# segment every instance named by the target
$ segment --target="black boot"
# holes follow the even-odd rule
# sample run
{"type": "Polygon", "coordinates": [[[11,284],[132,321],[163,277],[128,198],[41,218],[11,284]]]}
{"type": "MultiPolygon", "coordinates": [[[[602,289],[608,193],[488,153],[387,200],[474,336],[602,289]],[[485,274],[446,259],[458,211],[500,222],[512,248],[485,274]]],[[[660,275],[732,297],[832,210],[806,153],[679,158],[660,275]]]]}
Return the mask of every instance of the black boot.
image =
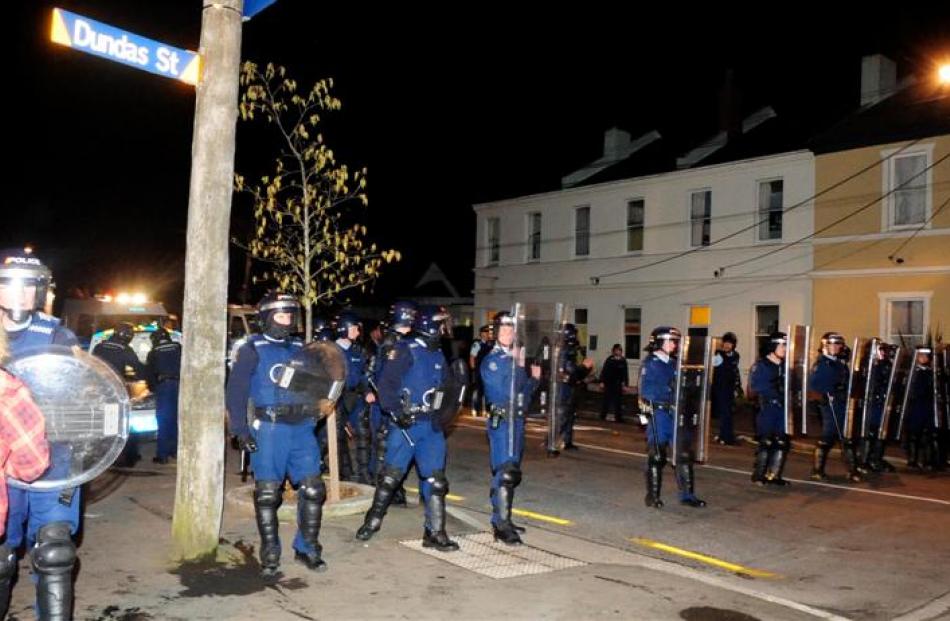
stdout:
{"type": "Polygon", "coordinates": [[[432,547],[441,552],[457,551],[460,547],[456,542],[451,540],[446,533],[445,528],[446,519],[445,498],[448,492],[448,482],[443,473],[437,471],[429,479],[431,490],[426,502],[429,516],[429,525],[425,528],[422,543],[423,547],[432,547]]]}
{"type": "Polygon", "coordinates": [[[5,543],[0,546],[0,620],[5,619],[9,606],[11,591],[11,587],[17,567],[17,556],[5,543]]]}
{"type": "Polygon", "coordinates": [[[646,483],[646,489],[645,504],[647,507],[662,508],[664,503],[661,499],[662,477],[663,468],[666,463],[665,454],[662,452],[658,455],[651,450],[648,455],[647,467],[645,475],[646,483]]]}
{"type": "Polygon", "coordinates": [[[876,447],[879,442],[874,434],[870,434],[861,439],[859,455],[859,463],[864,470],[868,472],[881,472],[881,467],[876,461],[876,447]]]}
{"type": "Polygon", "coordinates": [[[810,478],[815,481],[827,481],[828,477],[825,471],[828,455],[832,446],[824,441],[819,440],[816,445],[813,457],[813,467],[810,478]]]}
{"type": "Polygon", "coordinates": [[[892,473],[896,472],[896,468],[885,458],[887,440],[877,439],[874,445],[874,450],[873,463],[880,469],[877,471],[892,473]]]}
{"type": "Polygon", "coordinates": [[[935,465],[937,457],[938,449],[935,436],[932,432],[925,432],[920,440],[919,457],[921,466],[925,471],[932,472],[936,469],[935,465]]]}
{"type": "Polygon", "coordinates": [[[345,422],[338,411],[337,417],[338,419],[337,435],[338,455],[340,471],[340,479],[349,481],[354,479],[352,460],[349,449],[349,445],[345,422]]]}
{"type": "Polygon", "coordinates": [[[359,428],[356,431],[355,450],[357,473],[357,481],[362,484],[371,485],[373,482],[369,472],[369,468],[371,453],[370,448],[371,436],[371,432],[369,420],[369,411],[366,407],[358,419],[359,428]]]}
{"type": "Polygon", "coordinates": [[[521,480],[521,471],[515,467],[510,467],[503,470],[501,484],[496,491],[496,498],[498,510],[497,523],[493,522],[494,539],[509,545],[520,545],[522,541],[516,529],[511,521],[513,502],[515,489],[521,480]]]}
{"type": "Polygon", "coordinates": [[[772,485],[783,486],[787,486],[791,484],[782,478],[782,474],[787,458],[790,446],[790,439],[784,433],[781,437],[773,439],[771,446],[771,453],[767,472],[765,476],[766,482],[772,485]]]}
{"type": "Polygon", "coordinates": [[[842,453],[849,472],[847,477],[850,482],[859,482],[863,481],[862,474],[866,474],[858,463],[858,458],[853,440],[845,440],[842,446],[842,453]]]}
{"type": "Polygon", "coordinates": [[[36,585],[36,596],[37,616],[44,621],[67,621],[72,619],[73,591],[73,569],[76,558],[76,549],[70,535],[70,525],[65,522],[52,522],[39,529],[36,544],[32,552],[33,573],[39,578],[36,585]]]}
{"type": "Polygon", "coordinates": [[[402,479],[403,472],[393,469],[385,469],[382,474],[376,488],[372,505],[365,517],[364,523],[357,531],[356,538],[363,541],[369,540],[380,528],[394,492],[402,479]]]}
{"type": "Polygon", "coordinates": [[[282,501],[282,483],[271,481],[259,481],[255,483],[254,499],[255,515],[261,541],[260,552],[261,576],[265,578],[272,578],[278,573],[281,551],[281,547],[278,534],[279,522],[277,513],[282,501]]]}
{"type": "Polygon", "coordinates": [[[706,506],[706,502],[696,496],[694,492],[694,475],[692,455],[687,453],[683,453],[679,457],[676,468],[677,476],[677,482],[680,492],[680,503],[692,507],[701,508],[706,506]]]}
{"type": "Polygon", "coordinates": [[[322,559],[322,547],[319,541],[319,536],[322,520],[323,505],[326,498],[326,486],[319,476],[305,478],[301,483],[297,493],[298,513],[298,527],[304,540],[312,550],[308,552],[295,551],[295,560],[302,563],[312,571],[321,572],[327,570],[327,565],[322,559]]]}
{"type": "Polygon", "coordinates": [[[761,485],[765,483],[766,472],[769,460],[769,442],[765,439],[761,439],[758,443],[755,456],[753,471],[751,477],[751,482],[761,485]]]}
{"type": "Polygon", "coordinates": [[[917,435],[909,435],[907,439],[906,451],[907,455],[907,466],[912,469],[917,470],[921,470],[921,463],[919,459],[919,439],[917,435]]]}

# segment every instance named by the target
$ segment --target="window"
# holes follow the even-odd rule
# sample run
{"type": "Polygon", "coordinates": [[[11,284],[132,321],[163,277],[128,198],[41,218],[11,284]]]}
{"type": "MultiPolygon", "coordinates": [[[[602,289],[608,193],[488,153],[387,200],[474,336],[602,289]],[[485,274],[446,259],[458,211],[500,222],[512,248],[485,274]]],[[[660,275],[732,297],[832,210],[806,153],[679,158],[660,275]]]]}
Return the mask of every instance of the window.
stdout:
{"type": "Polygon", "coordinates": [[[644,219],[644,200],[639,199],[628,201],[627,206],[627,252],[643,251],[644,219]]]}
{"type": "Polygon", "coordinates": [[[498,265],[500,257],[500,218],[487,218],[487,225],[488,249],[488,265],[498,265]]]}
{"type": "Polygon", "coordinates": [[[758,353],[764,352],[769,341],[770,334],[778,331],[779,319],[779,305],[757,305],[755,308],[756,325],[755,330],[755,336],[758,353]]]}
{"type": "Polygon", "coordinates": [[[590,207],[580,207],[575,210],[575,256],[588,256],[590,253],[590,207]]]}
{"type": "Polygon", "coordinates": [[[707,246],[710,244],[711,208],[711,190],[705,190],[692,193],[691,198],[690,221],[691,225],[690,242],[692,247],[707,246]]]}
{"type": "Polygon", "coordinates": [[[585,350],[589,347],[588,338],[588,310],[585,308],[578,308],[574,310],[574,323],[577,330],[578,337],[578,341],[585,350]]]}
{"type": "Polygon", "coordinates": [[[885,335],[888,342],[901,344],[907,347],[912,347],[924,344],[927,321],[927,298],[911,298],[886,298],[882,301],[885,305],[885,335]]]}
{"type": "Polygon", "coordinates": [[[637,307],[631,308],[629,307],[624,309],[624,342],[625,358],[628,360],[639,360],[641,348],[641,308],[637,307]]]}
{"type": "Polygon", "coordinates": [[[896,228],[911,226],[918,226],[926,222],[928,209],[928,192],[927,153],[917,153],[897,156],[889,160],[888,192],[894,192],[889,195],[889,227],[896,228]]]}
{"type": "Polygon", "coordinates": [[[528,229],[528,250],[527,261],[539,261],[541,257],[541,212],[528,213],[527,219],[528,229]]]}
{"type": "Polygon", "coordinates": [[[758,241],[778,240],[782,239],[783,197],[783,179],[759,182],[758,211],[758,241]]]}

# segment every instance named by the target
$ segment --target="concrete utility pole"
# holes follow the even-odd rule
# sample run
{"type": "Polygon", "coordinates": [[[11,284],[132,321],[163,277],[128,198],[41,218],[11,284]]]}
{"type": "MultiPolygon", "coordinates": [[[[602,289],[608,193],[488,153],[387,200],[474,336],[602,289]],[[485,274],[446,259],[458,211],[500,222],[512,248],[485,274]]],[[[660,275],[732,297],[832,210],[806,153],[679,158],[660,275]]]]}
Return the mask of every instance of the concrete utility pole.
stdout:
{"type": "Polygon", "coordinates": [[[225,405],[224,400],[229,235],[238,102],[243,0],[215,0],[202,2],[202,24],[200,42],[202,73],[198,84],[192,153],[192,170],[189,199],[183,325],[184,338],[179,403],[180,436],[178,454],[177,485],[172,529],[178,558],[185,559],[208,557],[216,553],[223,508],[224,476],[225,405]]]}

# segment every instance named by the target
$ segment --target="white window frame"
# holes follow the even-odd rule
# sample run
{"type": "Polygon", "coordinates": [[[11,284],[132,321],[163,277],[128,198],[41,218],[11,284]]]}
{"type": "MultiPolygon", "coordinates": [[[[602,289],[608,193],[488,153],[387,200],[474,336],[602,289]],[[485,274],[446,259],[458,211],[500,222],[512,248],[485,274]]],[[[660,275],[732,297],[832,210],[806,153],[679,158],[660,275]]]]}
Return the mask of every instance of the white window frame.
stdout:
{"type": "Polygon", "coordinates": [[[642,359],[642,350],[644,346],[644,332],[643,309],[642,305],[633,304],[629,305],[623,305],[621,308],[621,333],[622,337],[621,342],[624,349],[624,359],[629,364],[641,363],[642,359]],[[640,338],[639,346],[636,350],[636,357],[629,357],[630,350],[627,346],[626,337],[628,336],[626,332],[626,311],[633,309],[640,310],[640,327],[639,340],[640,338]]]}
{"type": "Polygon", "coordinates": [[[934,144],[918,145],[899,154],[893,155],[900,149],[889,149],[881,151],[881,157],[884,162],[882,169],[882,196],[886,195],[885,205],[882,210],[881,225],[881,231],[900,231],[921,228],[929,229],[932,225],[931,219],[933,207],[933,195],[932,168],[934,144]],[[925,155],[925,204],[924,223],[899,225],[893,224],[894,220],[896,197],[894,193],[888,194],[895,185],[896,161],[902,157],[925,155]]]}
{"type": "Polygon", "coordinates": [[[751,315],[752,329],[751,328],[753,346],[755,350],[754,354],[752,358],[757,359],[760,353],[758,339],[760,335],[758,331],[758,308],[764,306],[774,306],[778,308],[778,316],[777,325],[779,330],[781,330],[782,322],[782,304],[777,301],[754,301],[752,304],[752,311],[751,315]]]}
{"type": "Polygon", "coordinates": [[[646,198],[637,196],[629,198],[625,201],[624,222],[624,246],[626,254],[635,256],[643,253],[643,249],[646,244],[646,198]],[[642,204],[642,221],[640,227],[642,232],[641,247],[639,250],[631,250],[629,246],[629,236],[631,228],[629,221],[630,204],[639,200],[642,204]]]}
{"type": "Polygon", "coordinates": [[[687,248],[696,248],[709,247],[712,243],[712,206],[712,189],[708,187],[690,190],[688,194],[687,209],[687,248]],[[710,225],[709,238],[709,244],[705,244],[693,245],[692,237],[693,223],[692,207],[693,203],[693,196],[700,193],[709,193],[709,221],[710,225]]]}
{"type": "Polygon", "coordinates": [[[592,253],[591,235],[592,223],[592,210],[590,205],[577,205],[573,211],[573,219],[572,226],[573,230],[572,257],[578,259],[586,259],[590,257],[592,253]],[[588,214],[587,231],[587,254],[577,254],[578,230],[578,215],[580,211],[586,209],[588,214]]]}
{"type": "Polygon", "coordinates": [[[526,238],[526,242],[525,263],[537,263],[541,261],[542,253],[542,245],[543,215],[541,211],[533,211],[526,214],[525,224],[527,233],[526,238]],[[533,222],[535,215],[539,219],[537,232],[538,246],[538,257],[532,256],[534,231],[532,230],[533,222]]]}
{"type": "Polygon", "coordinates": [[[931,299],[933,295],[933,291],[902,291],[898,292],[878,292],[880,310],[879,313],[879,333],[883,338],[888,339],[895,335],[890,335],[891,315],[891,303],[903,301],[923,301],[923,335],[925,338],[930,326],[930,317],[931,299]]]}
{"type": "Polygon", "coordinates": [[[500,217],[495,217],[491,216],[486,218],[486,266],[496,266],[500,264],[501,244],[501,228],[500,217]],[[493,246],[492,227],[493,223],[497,223],[497,235],[494,240],[497,245],[497,257],[493,258],[493,250],[496,248],[493,246]]]}
{"type": "Polygon", "coordinates": [[[786,189],[784,181],[784,177],[780,176],[757,179],[755,186],[755,196],[754,200],[755,208],[754,224],[755,222],[754,235],[754,242],[761,245],[776,244],[781,243],[785,237],[786,221],[784,209],[786,189]],[[782,204],[781,208],[782,214],[782,222],[781,237],[774,239],[762,239],[760,236],[760,229],[762,216],[761,207],[759,203],[760,197],[760,189],[762,184],[775,182],[776,181],[781,181],[783,186],[782,193],[782,204]]]}

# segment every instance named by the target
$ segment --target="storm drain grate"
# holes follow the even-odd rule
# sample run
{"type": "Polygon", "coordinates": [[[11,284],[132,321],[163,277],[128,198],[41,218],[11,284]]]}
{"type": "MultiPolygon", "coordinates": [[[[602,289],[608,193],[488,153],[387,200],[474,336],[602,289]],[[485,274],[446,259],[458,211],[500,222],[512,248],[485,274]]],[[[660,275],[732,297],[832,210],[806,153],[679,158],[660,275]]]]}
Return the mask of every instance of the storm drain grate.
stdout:
{"type": "Polygon", "coordinates": [[[491,532],[480,532],[454,537],[461,548],[455,552],[444,553],[428,548],[423,548],[421,540],[402,541],[402,545],[463,568],[494,579],[499,579],[545,573],[573,567],[586,566],[585,562],[551,553],[529,545],[510,546],[494,541],[491,532]]]}

